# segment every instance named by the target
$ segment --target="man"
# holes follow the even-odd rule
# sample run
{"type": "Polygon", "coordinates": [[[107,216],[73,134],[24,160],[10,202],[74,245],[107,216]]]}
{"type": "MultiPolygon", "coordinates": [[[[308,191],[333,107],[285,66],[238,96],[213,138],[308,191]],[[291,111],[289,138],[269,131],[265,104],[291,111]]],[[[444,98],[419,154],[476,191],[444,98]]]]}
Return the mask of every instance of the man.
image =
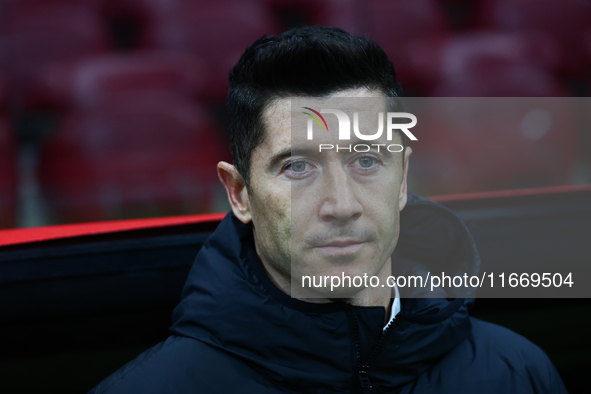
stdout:
{"type": "Polygon", "coordinates": [[[334,145],[336,117],[323,116],[317,109],[330,108],[333,114],[359,112],[352,126],[382,127],[368,114],[375,108],[382,114],[394,108],[394,98],[402,94],[392,64],[374,41],[333,28],[307,27],[260,39],[247,49],[231,73],[228,103],[231,125],[231,145],[234,164],[218,163],[218,174],[227,191],[232,210],[202,248],[187,279],[182,300],[173,315],[172,335],[103,381],[92,393],[426,393],[560,393],[566,391],[554,367],[539,348],[509,330],[468,317],[469,298],[422,297],[420,289],[340,283],[334,287],[306,285],[304,277],[371,276],[384,285],[392,275],[427,273],[432,265],[452,271],[462,268],[477,273],[479,258],[470,234],[460,220],[443,206],[407,192],[407,174],[411,152],[400,132],[381,135],[377,141],[403,149],[318,150],[319,144],[334,145]],[[318,121],[319,128],[302,138],[308,115],[318,121]]]}

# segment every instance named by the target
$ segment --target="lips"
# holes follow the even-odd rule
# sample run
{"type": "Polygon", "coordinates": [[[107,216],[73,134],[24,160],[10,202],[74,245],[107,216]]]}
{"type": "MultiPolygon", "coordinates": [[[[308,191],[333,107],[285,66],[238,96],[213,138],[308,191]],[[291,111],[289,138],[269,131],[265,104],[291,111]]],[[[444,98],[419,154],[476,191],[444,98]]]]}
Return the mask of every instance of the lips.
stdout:
{"type": "Polygon", "coordinates": [[[362,248],[365,243],[364,241],[348,240],[340,240],[334,241],[316,246],[315,248],[325,253],[333,255],[341,255],[354,254],[362,248]]]}
{"type": "Polygon", "coordinates": [[[361,244],[365,242],[361,241],[349,240],[340,240],[338,241],[333,241],[316,247],[345,247],[357,244],[361,244]]]}

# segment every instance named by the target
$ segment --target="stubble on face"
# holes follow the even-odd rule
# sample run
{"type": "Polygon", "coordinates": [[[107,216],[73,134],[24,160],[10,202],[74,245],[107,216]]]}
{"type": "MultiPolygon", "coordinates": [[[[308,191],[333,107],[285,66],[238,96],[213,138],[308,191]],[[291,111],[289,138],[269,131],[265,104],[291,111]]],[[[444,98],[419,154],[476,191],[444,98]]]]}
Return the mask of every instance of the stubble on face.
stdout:
{"type": "Polygon", "coordinates": [[[291,147],[291,133],[284,130],[291,130],[290,115],[290,104],[289,100],[272,101],[263,112],[264,127],[266,132],[263,142],[253,151],[251,163],[251,182],[248,192],[251,209],[256,249],[265,269],[276,285],[286,293],[290,295],[291,257],[291,185],[286,182],[277,182],[274,174],[268,170],[269,153],[281,151],[291,147]]]}
{"type": "MultiPolygon", "coordinates": [[[[291,124],[291,103],[288,98],[272,101],[263,113],[266,134],[264,140],[253,152],[251,166],[251,183],[248,191],[250,210],[254,227],[256,250],[267,273],[277,286],[286,293],[299,298],[292,293],[292,276],[294,272],[305,273],[332,273],[331,264],[327,264],[326,256],[318,256],[318,249],[305,251],[306,238],[316,237],[315,243],[328,242],[337,238],[371,238],[372,244],[366,248],[362,260],[351,272],[363,271],[384,276],[391,272],[390,255],[397,241],[399,229],[398,222],[399,217],[398,194],[401,177],[400,163],[397,159],[380,183],[375,182],[357,186],[365,195],[357,193],[364,210],[362,220],[357,223],[350,223],[346,226],[329,227],[319,218],[314,197],[309,194],[303,197],[297,194],[302,188],[295,189],[296,195],[292,193],[293,183],[278,175],[277,171],[269,166],[270,157],[282,151],[289,151],[292,147],[291,124]],[[294,207],[299,213],[296,217],[292,217],[294,207]],[[295,272],[291,262],[296,261],[295,272]],[[368,265],[369,260],[377,262],[368,265]]],[[[373,301],[369,299],[356,303],[372,305],[373,301]]]]}

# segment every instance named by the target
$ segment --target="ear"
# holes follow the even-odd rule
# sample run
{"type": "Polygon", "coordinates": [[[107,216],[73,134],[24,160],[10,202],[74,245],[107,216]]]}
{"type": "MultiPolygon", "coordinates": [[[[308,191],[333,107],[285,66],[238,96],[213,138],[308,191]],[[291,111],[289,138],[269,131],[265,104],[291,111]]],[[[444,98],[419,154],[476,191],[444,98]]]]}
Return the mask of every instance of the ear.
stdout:
{"type": "Polygon", "coordinates": [[[226,189],[229,201],[233,212],[238,219],[245,224],[250,222],[252,219],[246,186],[243,178],[235,167],[231,164],[222,161],[218,163],[217,167],[219,179],[226,189]]]}
{"type": "Polygon", "coordinates": [[[407,201],[407,178],[409,163],[409,158],[412,153],[412,148],[407,146],[405,149],[405,154],[403,167],[403,171],[402,180],[399,196],[399,210],[402,211],[406,205],[407,201]]]}

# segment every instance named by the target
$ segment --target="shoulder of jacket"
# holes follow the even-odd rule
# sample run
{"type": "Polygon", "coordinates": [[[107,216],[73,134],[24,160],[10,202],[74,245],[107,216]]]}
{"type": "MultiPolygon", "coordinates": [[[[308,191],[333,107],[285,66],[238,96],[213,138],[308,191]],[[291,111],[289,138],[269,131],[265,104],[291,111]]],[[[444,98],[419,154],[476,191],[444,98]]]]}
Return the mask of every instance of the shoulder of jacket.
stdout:
{"type": "Polygon", "coordinates": [[[473,351],[482,358],[486,365],[490,367],[489,373],[507,377],[516,378],[524,385],[531,386],[534,392],[543,393],[567,393],[558,373],[546,353],[538,346],[526,338],[504,327],[477,319],[471,317],[473,336],[472,341],[473,351]]]}
{"type": "Polygon", "coordinates": [[[207,393],[254,393],[258,394],[281,393],[287,392],[277,386],[243,360],[230,354],[219,347],[213,346],[196,339],[182,336],[171,336],[165,341],[144,352],[110,376],[93,389],[89,394],[158,394],[165,393],[169,394],[202,392],[207,393]]]}
{"type": "Polygon", "coordinates": [[[170,336],[169,338],[145,351],[106,378],[98,385],[89,392],[89,394],[103,394],[130,393],[122,387],[127,387],[131,384],[139,388],[142,385],[152,385],[161,374],[151,374],[150,370],[157,370],[174,361],[183,361],[182,352],[190,349],[192,343],[199,343],[195,339],[177,336],[170,336]]]}
{"type": "Polygon", "coordinates": [[[471,318],[474,341],[494,351],[492,354],[510,356],[521,362],[528,361],[536,362],[549,360],[543,350],[526,338],[505,327],[492,323],[483,321],[475,318],[471,318]]]}

